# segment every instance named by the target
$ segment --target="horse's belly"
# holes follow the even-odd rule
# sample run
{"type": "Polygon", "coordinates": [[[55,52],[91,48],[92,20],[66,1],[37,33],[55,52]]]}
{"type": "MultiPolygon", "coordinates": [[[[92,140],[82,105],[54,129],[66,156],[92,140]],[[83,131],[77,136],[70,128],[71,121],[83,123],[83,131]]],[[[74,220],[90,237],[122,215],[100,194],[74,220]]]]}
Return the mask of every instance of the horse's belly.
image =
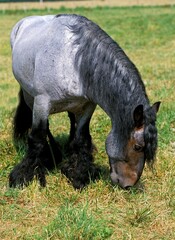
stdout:
{"type": "Polygon", "coordinates": [[[69,111],[75,113],[84,112],[82,111],[86,108],[84,107],[90,102],[87,99],[83,98],[79,97],[81,98],[75,98],[58,101],[55,101],[51,102],[51,106],[50,113],[51,114],[67,111],[69,111]]]}

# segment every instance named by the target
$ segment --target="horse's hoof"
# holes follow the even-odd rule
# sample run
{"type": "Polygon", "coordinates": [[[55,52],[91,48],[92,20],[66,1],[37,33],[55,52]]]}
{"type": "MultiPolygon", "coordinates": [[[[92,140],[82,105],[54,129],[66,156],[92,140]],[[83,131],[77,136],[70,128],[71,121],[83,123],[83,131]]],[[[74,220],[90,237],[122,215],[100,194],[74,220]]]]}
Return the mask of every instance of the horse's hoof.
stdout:
{"type": "Polygon", "coordinates": [[[31,180],[32,182],[33,177],[31,174],[30,178],[28,172],[27,174],[27,169],[23,166],[21,165],[23,164],[18,164],[18,165],[14,167],[14,168],[9,175],[9,187],[12,187],[16,188],[14,187],[22,188],[28,185],[31,180]]]}
{"type": "Polygon", "coordinates": [[[23,161],[14,167],[9,176],[9,187],[14,187],[22,188],[28,186],[30,182],[32,182],[35,176],[36,178],[39,182],[41,187],[45,187],[46,186],[46,182],[45,173],[46,169],[42,166],[37,165],[33,166],[32,167],[27,165],[25,161],[23,161]]]}
{"type": "Polygon", "coordinates": [[[19,187],[17,188],[22,188],[27,185],[27,184],[24,177],[20,174],[17,174],[19,173],[13,170],[10,174],[9,177],[9,186],[10,188],[14,188],[19,187]]]}

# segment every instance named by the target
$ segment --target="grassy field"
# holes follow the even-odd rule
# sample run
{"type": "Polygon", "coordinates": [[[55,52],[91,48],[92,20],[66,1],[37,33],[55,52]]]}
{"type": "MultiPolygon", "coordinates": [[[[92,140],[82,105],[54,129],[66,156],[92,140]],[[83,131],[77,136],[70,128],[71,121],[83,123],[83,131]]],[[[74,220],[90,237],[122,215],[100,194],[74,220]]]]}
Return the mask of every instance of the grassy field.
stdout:
{"type": "Polygon", "coordinates": [[[36,9],[40,8],[41,9],[46,8],[50,9],[51,8],[57,8],[64,7],[69,8],[86,7],[93,8],[99,6],[97,7],[111,6],[109,7],[128,6],[157,6],[161,5],[165,6],[166,5],[173,5],[175,4],[175,0],[125,0],[81,0],[75,1],[77,0],[61,0],[52,2],[50,1],[45,1],[45,0],[42,2],[37,1],[35,2],[11,2],[1,3],[0,5],[0,9],[4,10],[11,9],[25,9],[23,10],[32,9],[36,9]]]}
{"type": "MultiPolygon", "coordinates": [[[[97,8],[78,8],[73,10],[62,8],[58,10],[46,9],[6,11],[0,11],[0,122],[0,233],[1,239],[10,239],[41,240],[49,239],[82,240],[120,239],[125,240],[130,239],[168,240],[175,239],[175,117],[175,56],[174,52],[175,46],[175,6],[167,7],[97,8]],[[101,109],[97,108],[91,123],[91,130],[94,142],[98,149],[95,158],[96,163],[102,167],[104,172],[99,180],[91,184],[82,191],[75,191],[59,170],[47,175],[47,188],[41,189],[35,181],[28,187],[22,190],[8,188],[8,174],[16,163],[21,159],[22,153],[16,153],[11,137],[12,131],[12,119],[17,102],[18,85],[13,76],[11,69],[11,53],[9,41],[9,36],[12,26],[21,18],[28,15],[60,13],[63,12],[72,12],[82,14],[98,23],[104,29],[121,45],[140,71],[147,89],[147,92],[152,103],[161,100],[162,104],[158,116],[157,124],[159,133],[159,145],[154,173],[146,167],[142,176],[139,186],[128,192],[111,185],[108,175],[108,160],[105,151],[105,139],[110,129],[110,120],[101,109]]],[[[60,139],[64,142],[69,130],[69,122],[65,113],[50,117],[52,131],[56,137],[60,134],[60,139]]]]}

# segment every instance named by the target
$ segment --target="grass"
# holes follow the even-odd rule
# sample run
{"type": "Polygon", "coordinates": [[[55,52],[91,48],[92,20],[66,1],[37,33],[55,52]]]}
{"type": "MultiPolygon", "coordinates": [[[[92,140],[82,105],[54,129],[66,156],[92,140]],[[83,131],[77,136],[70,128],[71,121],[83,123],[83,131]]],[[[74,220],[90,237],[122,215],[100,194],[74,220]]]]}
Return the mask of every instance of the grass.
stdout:
{"type": "Polygon", "coordinates": [[[97,211],[89,213],[89,210],[88,205],[83,206],[83,204],[78,204],[75,208],[73,204],[67,203],[66,203],[58,209],[58,212],[56,218],[45,228],[44,229],[43,234],[40,236],[36,236],[36,239],[73,239],[71,240],[80,239],[105,239],[111,236],[112,230],[112,229],[106,225],[108,225],[108,221],[100,218],[99,213],[97,216],[97,211]]]}
{"type": "MultiPolygon", "coordinates": [[[[0,97],[0,216],[0,233],[1,239],[26,239],[69,239],[112,239],[140,239],[149,239],[164,240],[175,239],[175,193],[174,189],[175,183],[175,100],[174,88],[175,84],[175,57],[174,53],[175,43],[175,17],[175,7],[160,7],[102,8],[78,8],[73,10],[63,8],[56,10],[49,9],[37,10],[0,11],[0,97]],[[8,175],[15,163],[19,162],[23,153],[16,153],[11,139],[13,113],[17,103],[18,84],[14,79],[11,69],[11,53],[9,41],[9,35],[12,27],[18,20],[27,15],[52,14],[62,12],[72,12],[82,14],[95,21],[104,29],[118,42],[140,70],[151,102],[161,100],[162,104],[158,116],[157,124],[159,133],[159,146],[155,168],[153,173],[146,167],[142,176],[138,189],[134,188],[130,192],[122,190],[117,187],[112,186],[108,177],[108,161],[105,149],[105,139],[110,129],[110,120],[101,109],[97,108],[91,123],[91,132],[98,150],[94,160],[103,167],[104,173],[98,181],[90,183],[88,187],[81,192],[74,190],[65,177],[58,171],[51,173],[47,176],[47,188],[41,189],[35,181],[28,187],[22,190],[8,188],[8,175]]],[[[69,124],[66,113],[50,117],[52,133],[62,141],[66,140],[69,129],[69,124]]]]}

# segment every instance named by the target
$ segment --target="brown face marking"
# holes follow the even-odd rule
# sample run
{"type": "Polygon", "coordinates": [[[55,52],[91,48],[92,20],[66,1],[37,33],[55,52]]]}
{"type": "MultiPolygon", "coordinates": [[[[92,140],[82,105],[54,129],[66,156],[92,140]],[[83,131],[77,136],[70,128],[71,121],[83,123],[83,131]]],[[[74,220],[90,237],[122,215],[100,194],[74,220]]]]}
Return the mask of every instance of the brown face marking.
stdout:
{"type": "Polygon", "coordinates": [[[126,158],[127,168],[128,175],[132,175],[134,171],[135,172],[139,175],[140,175],[138,172],[138,166],[140,161],[144,161],[144,152],[143,150],[145,145],[144,140],[144,128],[143,126],[140,128],[135,128],[133,132],[131,133],[131,137],[129,141],[128,142],[126,149],[126,158]]]}
{"type": "Polygon", "coordinates": [[[125,157],[124,161],[118,161],[114,164],[111,165],[111,178],[115,180],[113,181],[120,184],[119,185],[125,188],[129,186],[133,186],[139,179],[142,173],[144,166],[144,161],[145,163],[144,156],[144,152],[143,150],[145,145],[144,140],[144,126],[143,126],[139,128],[135,128],[132,133],[125,150],[125,157]]]}
{"type": "Polygon", "coordinates": [[[135,128],[133,132],[131,133],[131,137],[129,141],[128,142],[126,149],[126,157],[127,161],[130,165],[134,165],[137,164],[137,163],[140,158],[144,158],[144,154],[143,150],[145,145],[144,140],[144,128],[143,126],[140,128],[135,128]]]}

